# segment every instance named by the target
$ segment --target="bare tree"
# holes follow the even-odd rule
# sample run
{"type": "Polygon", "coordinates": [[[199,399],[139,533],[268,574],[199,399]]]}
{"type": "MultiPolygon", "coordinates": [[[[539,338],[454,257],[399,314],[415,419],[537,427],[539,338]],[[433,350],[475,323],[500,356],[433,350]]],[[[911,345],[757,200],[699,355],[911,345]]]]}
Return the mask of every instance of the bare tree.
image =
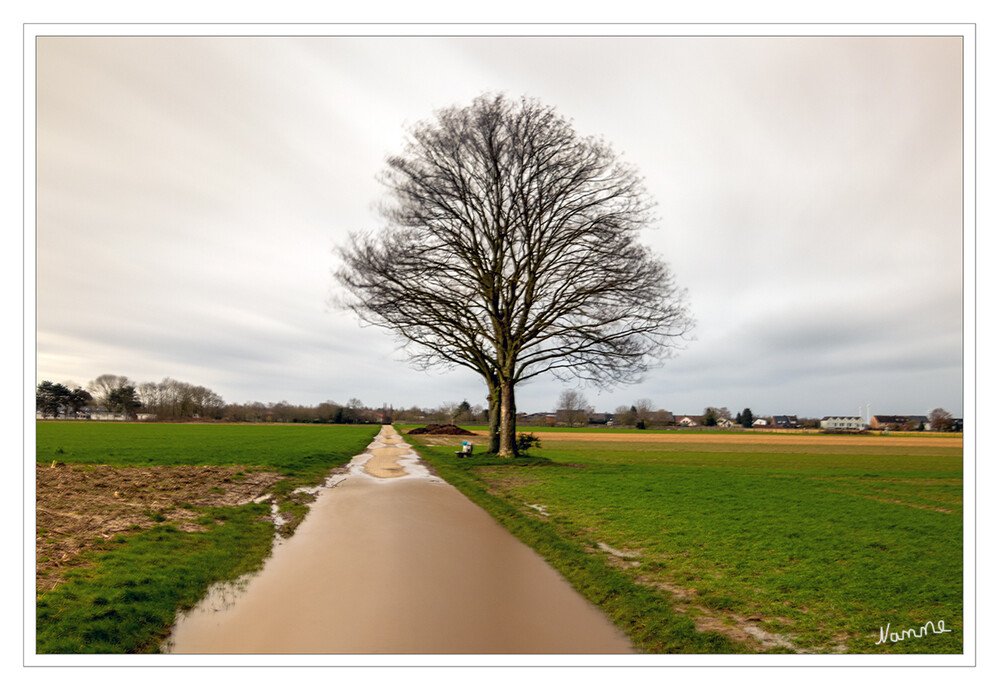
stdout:
{"type": "Polygon", "coordinates": [[[650,425],[655,409],[654,403],[649,398],[643,398],[635,401],[633,407],[635,415],[635,424],[640,426],[641,428],[645,428],[650,425]]]}
{"type": "Polygon", "coordinates": [[[108,374],[99,376],[88,384],[87,389],[93,396],[94,400],[105,409],[108,415],[114,415],[120,407],[120,390],[125,387],[134,385],[128,377],[108,374]]]}
{"type": "Polygon", "coordinates": [[[935,408],[929,415],[930,428],[934,431],[950,431],[953,425],[953,418],[950,412],[942,408],[935,408]]]}
{"type": "Polygon", "coordinates": [[[461,411],[461,404],[453,401],[446,401],[440,406],[439,410],[440,420],[449,424],[454,425],[458,416],[461,411]]]}
{"type": "Polygon", "coordinates": [[[651,414],[651,426],[659,428],[666,427],[674,423],[674,419],[672,413],[663,409],[659,409],[651,414]]]}
{"type": "Polygon", "coordinates": [[[671,354],[692,325],[684,300],[666,264],[638,241],[638,231],[649,224],[652,205],[635,171],[622,163],[603,141],[578,136],[570,124],[551,108],[525,98],[517,102],[500,95],[478,97],[471,106],[447,108],[412,129],[402,154],[388,158],[384,179],[391,202],[382,209],[388,225],[378,234],[356,233],[339,253],[341,264],[335,275],[350,295],[341,302],[365,321],[394,331],[417,366],[465,367],[480,374],[487,383],[492,445],[501,456],[515,455],[515,385],[545,373],[604,385],[639,381],[648,368],[671,354]]]}
{"type": "Polygon", "coordinates": [[[637,411],[635,407],[620,406],[615,409],[614,416],[614,422],[615,426],[624,427],[631,427],[635,425],[637,421],[637,411]]]}
{"type": "Polygon", "coordinates": [[[161,391],[159,386],[153,382],[143,382],[136,387],[136,391],[144,409],[151,411],[155,414],[159,414],[160,410],[160,399],[161,391]]]}
{"type": "Polygon", "coordinates": [[[715,426],[724,421],[733,419],[731,413],[727,407],[707,407],[704,412],[706,426],[715,426]]]}
{"type": "Polygon", "coordinates": [[[585,397],[579,390],[564,390],[559,397],[556,409],[556,421],[572,427],[579,425],[585,425],[588,421],[592,409],[585,397]]]}

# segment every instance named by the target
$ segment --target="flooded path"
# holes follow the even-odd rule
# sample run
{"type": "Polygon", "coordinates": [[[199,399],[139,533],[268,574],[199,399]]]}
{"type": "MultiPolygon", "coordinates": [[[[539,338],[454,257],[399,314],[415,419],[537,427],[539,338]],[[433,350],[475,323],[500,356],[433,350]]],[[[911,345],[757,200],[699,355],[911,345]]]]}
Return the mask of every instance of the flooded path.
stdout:
{"type": "Polygon", "coordinates": [[[630,641],[537,555],[454,488],[431,474],[391,426],[385,426],[368,449],[349,464],[350,473],[336,487],[322,490],[296,534],[279,546],[260,572],[247,580],[244,591],[225,607],[209,598],[179,620],[166,649],[171,653],[472,654],[516,654],[629,653],[630,641]]]}

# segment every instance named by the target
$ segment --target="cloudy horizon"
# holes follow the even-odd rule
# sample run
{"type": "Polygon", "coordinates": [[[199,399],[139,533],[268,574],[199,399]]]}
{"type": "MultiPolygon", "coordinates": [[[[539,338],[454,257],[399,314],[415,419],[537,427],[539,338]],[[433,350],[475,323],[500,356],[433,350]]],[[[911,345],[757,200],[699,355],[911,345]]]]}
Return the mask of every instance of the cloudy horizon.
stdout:
{"type": "MultiPolygon", "coordinates": [[[[487,91],[535,97],[571,120],[580,134],[603,137],[644,176],[659,217],[641,238],[664,257],[687,292],[696,327],[686,348],[637,384],[608,391],[581,388],[592,407],[605,412],[643,398],[674,413],[698,414],[707,406],[810,417],[852,414],[925,414],[937,406],[963,417],[963,209],[963,50],[961,37],[148,37],[40,37],[36,38],[36,379],[85,384],[103,374],[124,375],[138,382],[171,378],[211,388],[230,403],[283,401],[305,405],[358,398],[370,406],[435,407],[448,400],[484,404],[485,386],[470,371],[415,371],[401,356],[393,337],[332,308],[334,251],[351,231],[380,228],[376,206],[385,196],[377,181],[387,156],[400,151],[406,127],[487,91]]],[[[525,413],[551,411],[566,383],[540,379],[517,388],[518,408],[525,413]]]]}

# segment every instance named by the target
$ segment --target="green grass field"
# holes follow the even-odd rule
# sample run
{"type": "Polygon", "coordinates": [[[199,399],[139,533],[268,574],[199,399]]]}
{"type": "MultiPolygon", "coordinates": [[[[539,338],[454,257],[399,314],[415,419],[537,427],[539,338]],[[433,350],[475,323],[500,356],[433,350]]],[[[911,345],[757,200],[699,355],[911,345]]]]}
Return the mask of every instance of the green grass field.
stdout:
{"type": "MultiPolygon", "coordinates": [[[[260,567],[271,549],[275,528],[267,519],[271,508],[264,502],[231,507],[184,507],[196,511],[203,531],[184,532],[168,521],[105,540],[97,539],[81,559],[86,564],[67,572],[67,580],[36,598],[36,652],[76,654],[156,652],[179,610],[196,604],[213,582],[229,580],[260,567]]],[[[318,484],[329,471],[348,462],[368,445],[380,427],[370,426],[279,426],[38,422],[37,427],[37,463],[42,466],[58,461],[71,465],[107,465],[144,468],[154,473],[157,467],[183,465],[235,465],[275,471],[285,476],[273,490],[282,510],[303,515],[308,506],[291,498],[293,488],[318,484]]]]}
{"type": "MultiPolygon", "coordinates": [[[[509,462],[483,455],[457,461],[451,447],[421,447],[422,437],[410,439],[443,476],[494,515],[509,530],[551,562],[585,596],[602,608],[644,651],[655,653],[961,653],[963,641],[962,590],[962,448],[934,447],[896,437],[861,443],[826,438],[787,440],[778,435],[604,432],[596,436],[579,431],[568,439],[546,440],[528,457],[509,462]],[[943,619],[949,632],[877,645],[882,627],[899,632],[943,619]]],[[[69,573],[68,581],[37,597],[38,653],[156,652],[178,609],[195,604],[211,583],[257,569],[269,552],[274,528],[265,520],[267,505],[203,509],[198,520],[206,531],[187,533],[168,522],[92,545],[87,565],[69,573]]],[[[329,469],[346,463],[369,443],[377,427],[200,425],[41,422],[36,425],[38,464],[135,466],[238,465],[281,472],[283,491],[319,482],[329,469]]]]}
{"type": "MultiPolygon", "coordinates": [[[[749,643],[744,650],[867,653],[960,653],[962,649],[962,448],[925,447],[876,437],[869,445],[838,444],[828,438],[788,443],[777,437],[726,438],[726,442],[684,442],[679,434],[664,433],[655,440],[646,438],[581,434],[578,440],[547,440],[529,457],[510,465],[482,455],[463,462],[439,448],[421,449],[441,473],[513,530],[536,535],[525,537],[579,588],[599,592],[592,598],[647,651],[683,651],[641,629],[640,615],[627,600],[653,596],[665,621],[667,608],[698,623],[698,629],[723,631],[730,639],[749,643]],[[617,595],[601,594],[600,576],[579,578],[580,564],[564,564],[545,550],[558,543],[574,545],[630,581],[632,589],[618,587],[617,595]],[[898,632],[943,619],[949,632],[877,645],[882,626],[898,632]]],[[[703,651],[695,640],[685,651],[703,651]]]]}
{"type": "Polygon", "coordinates": [[[43,464],[59,461],[68,464],[100,464],[118,466],[243,465],[278,471],[295,482],[317,483],[329,468],[344,464],[370,442],[380,426],[177,424],[95,422],[37,422],[36,427],[36,455],[38,463],[43,464]]]}

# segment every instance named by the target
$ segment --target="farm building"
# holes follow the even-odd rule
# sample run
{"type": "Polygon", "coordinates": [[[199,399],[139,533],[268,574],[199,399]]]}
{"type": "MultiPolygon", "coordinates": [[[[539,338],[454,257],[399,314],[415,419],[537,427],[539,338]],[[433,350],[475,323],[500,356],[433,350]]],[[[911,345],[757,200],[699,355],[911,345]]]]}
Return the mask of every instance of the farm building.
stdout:
{"type": "Polygon", "coordinates": [[[518,425],[533,426],[554,426],[556,423],[556,415],[553,413],[538,413],[528,414],[518,413],[518,417],[517,421],[518,425]]]}
{"type": "Polygon", "coordinates": [[[606,426],[613,425],[614,420],[613,415],[606,413],[597,413],[590,410],[576,409],[572,410],[564,409],[557,409],[554,415],[545,415],[551,421],[545,423],[549,425],[560,425],[567,424],[570,420],[575,424],[583,426],[606,426]]]}
{"type": "Polygon", "coordinates": [[[929,419],[925,416],[911,415],[876,415],[871,418],[870,424],[870,428],[877,430],[913,430],[918,431],[930,429],[929,419]]]}
{"type": "Polygon", "coordinates": [[[820,421],[820,426],[822,429],[837,430],[861,430],[866,428],[867,424],[863,418],[859,416],[825,416],[820,421]]]}

